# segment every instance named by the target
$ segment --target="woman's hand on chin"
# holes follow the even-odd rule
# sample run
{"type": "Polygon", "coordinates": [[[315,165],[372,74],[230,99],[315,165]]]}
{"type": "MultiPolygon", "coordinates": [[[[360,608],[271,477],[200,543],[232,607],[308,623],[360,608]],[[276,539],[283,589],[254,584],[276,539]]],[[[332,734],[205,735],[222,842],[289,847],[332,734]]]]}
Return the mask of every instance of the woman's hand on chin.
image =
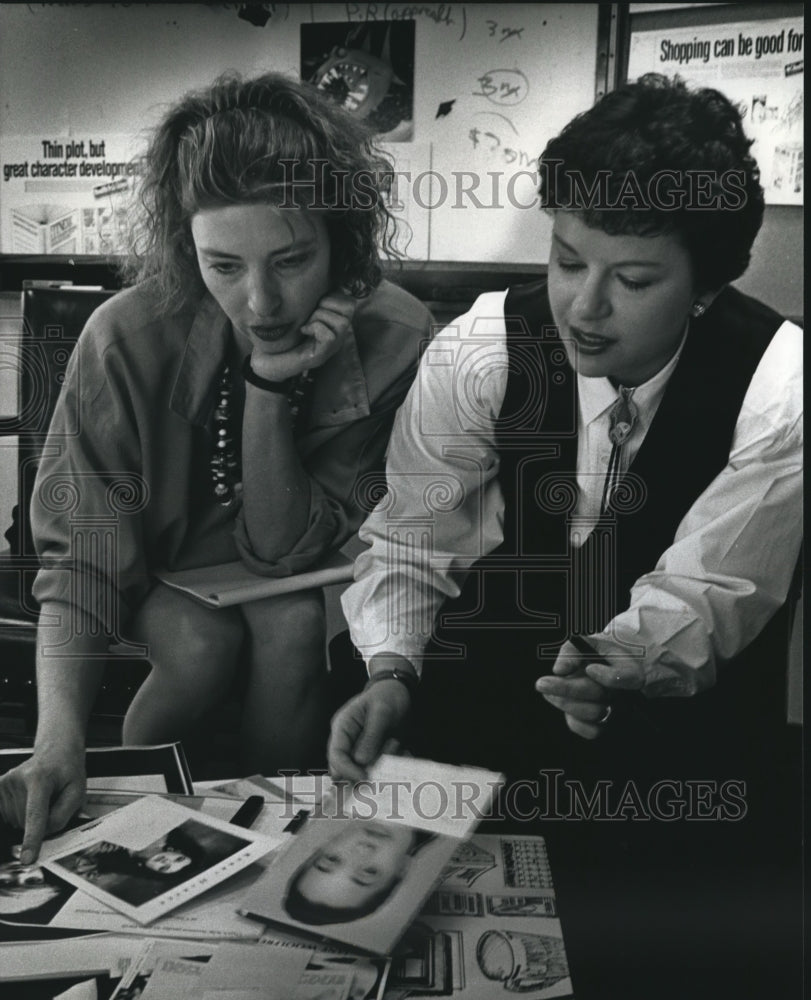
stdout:
{"type": "Polygon", "coordinates": [[[340,349],[352,330],[352,321],[357,304],[357,299],[341,290],[324,295],[314,311],[300,329],[301,342],[290,350],[275,354],[263,349],[261,344],[255,344],[250,359],[251,368],[258,377],[276,382],[280,382],[321,366],[340,349]]]}

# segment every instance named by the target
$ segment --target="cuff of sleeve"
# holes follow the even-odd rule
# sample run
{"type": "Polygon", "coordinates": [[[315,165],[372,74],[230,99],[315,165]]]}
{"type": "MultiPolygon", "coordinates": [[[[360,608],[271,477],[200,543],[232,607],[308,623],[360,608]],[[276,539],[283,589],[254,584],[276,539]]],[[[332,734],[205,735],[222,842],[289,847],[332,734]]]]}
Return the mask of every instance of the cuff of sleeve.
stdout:
{"type": "Polygon", "coordinates": [[[640,607],[631,609],[616,617],[598,637],[600,651],[623,655],[636,664],[643,675],[642,693],[649,697],[680,697],[691,696],[709,688],[714,684],[716,675],[715,658],[710,638],[702,622],[683,608],[664,608],[640,607]]]}
{"type": "Polygon", "coordinates": [[[414,668],[418,679],[421,678],[424,649],[427,641],[404,641],[397,637],[393,640],[378,642],[369,642],[368,637],[359,635],[356,627],[350,620],[349,625],[350,639],[362,657],[367,666],[374,656],[385,657],[389,654],[399,656],[408,661],[414,668]]]}

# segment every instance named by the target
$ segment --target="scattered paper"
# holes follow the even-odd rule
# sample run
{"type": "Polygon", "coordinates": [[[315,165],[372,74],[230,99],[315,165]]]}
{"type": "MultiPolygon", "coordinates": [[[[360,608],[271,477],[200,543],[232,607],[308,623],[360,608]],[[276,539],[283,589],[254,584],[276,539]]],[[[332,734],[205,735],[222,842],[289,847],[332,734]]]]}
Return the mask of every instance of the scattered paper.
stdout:
{"type": "Polygon", "coordinates": [[[242,989],[262,989],[267,1000],[289,1000],[294,987],[300,980],[307,967],[313,948],[289,948],[279,944],[245,945],[226,943],[219,946],[208,965],[199,983],[199,989],[218,990],[233,988],[236,984],[242,989]]]}
{"type": "Polygon", "coordinates": [[[210,817],[165,799],[147,796],[64,838],[59,851],[48,850],[42,867],[140,924],[149,923],[240,871],[270,852],[276,845],[273,839],[210,817]]]}
{"type": "Polygon", "coordinates": [[[98,993],[95,979],[90,979],[74,985],[70,987],[53,998],[53,1000],[98,1000],[98,993]]]}
{"type": "Polygon", "coordinates": [[[4,943],[0,948],[3,981],[34,980],[64,977],[68,975],[94,975],[121,974],[122,966],[138,954],[142,947],[142,940],[123,936],[102,934],[87,938],[48,941],[44,947],[42,942],[4,943]]]}
{"type": "Polygon", "coordinates": [[[399,761],[386,757],[370,780],[345,793],[342,785],[308,819],[243,901],[242,914],[338,941],[353,948],[382,955],[390,953],[454,853],[461,839],[470,833],[488,807],[502,779],[494,772],[432,764],[408,759],[399,761]],[[426,788],[442,808],[425,813],[422,796],[426,788]],[[475,803],[476,809],[464,808],[463,798],[475,803]],[[456,792],[464,793],[457,802],[456,792]]]}
{"type": "Polygon", "coordinates": [[[495,997],[519,994],[529,1000],[571,996],[572,988],[546,848],[542,836],[474,835],[471,840],[460,843],[435,889],[401,940],[388,973],[386,1000],[425,995],[448,996],[463,988],[464,1000],[491,1000],[495,997]]]}
{"type": "MultiPolygon", "coordinates": [[[[191,794],[193,790],[188,764],[181,744],[176,742],[151,746],[124,746],[88,748],[85,756],[88,782],[88,788],[125,789],[136,789],[142,794],[149,792],[166,792],[191,794]]],[[[0,749],[0,774],[5,773],[31,757],[34,748],[22,749],[0,749]]]]}
{"type": "MultiPolygon", "coordinates": [[[[132,1000],[143,997],[153,975],[164,962],[193,961],[197,964],[207,962],[214,953],[217,946],[194,942],[160,941],[149,939],[138,942],[138,948],[124,970],[120,981],[109,1000],[132,1000]]],[[[169,1000],[162,996],[160,1000],[169,1000]]]]}

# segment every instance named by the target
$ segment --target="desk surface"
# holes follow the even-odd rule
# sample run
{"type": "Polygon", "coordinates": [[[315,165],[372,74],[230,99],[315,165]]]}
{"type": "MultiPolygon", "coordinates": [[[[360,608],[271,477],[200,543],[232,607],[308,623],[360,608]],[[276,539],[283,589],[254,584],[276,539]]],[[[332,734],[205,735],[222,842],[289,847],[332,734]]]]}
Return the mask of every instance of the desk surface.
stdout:
{"type": "MultiPolygon", "coordinates": [[[[483,821],[477,832],[515,837],[542,836],[546,842],[569,966],[577,1000],[727,1000],[800,998],[803,961],[800,795],[790,802],[781,787],[799,788],[799,777],[788,764],[771,787],[749,790],[750,822],[669,822],[637,818],[585,819],[586,804],[572,811],[559,797],[555,814],[529,816],[532,790],[526,786],[505,805],[506,788],[495,810],[499,818],[483,821]]],[[[77,980],[67,979],[42,983],[2,984],[2,1000],[48,1000],[77,980]]],[[[636,784],[637,801],[648,802],[652,789],[636,784]]],[[[114,984],[99,982],[99,997],[106,1000],[114,984]]],[[[319,777],[306,779],[314,791],[326,785],[319,777]]],[[[499,989],[492,997],[509,995],[499,989]]],[[[452,994],[464,1000],[464,990],[452,994]]]]}

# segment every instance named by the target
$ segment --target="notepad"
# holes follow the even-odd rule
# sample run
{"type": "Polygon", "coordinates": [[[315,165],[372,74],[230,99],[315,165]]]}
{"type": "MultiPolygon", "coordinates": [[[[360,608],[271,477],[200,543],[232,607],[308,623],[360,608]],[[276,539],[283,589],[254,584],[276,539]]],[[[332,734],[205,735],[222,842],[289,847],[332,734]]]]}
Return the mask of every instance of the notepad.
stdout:
{"type": "Polygon", "coordinates": [[[159,571],[155,574],[161,581],[174,588],[211,607],[226,607],[287,593],[351,581],[353,577],[353,561],[338,551],[312,570],[285,577],[266,577],[251,572],[239,561],[181,571],[159,571]]]}

